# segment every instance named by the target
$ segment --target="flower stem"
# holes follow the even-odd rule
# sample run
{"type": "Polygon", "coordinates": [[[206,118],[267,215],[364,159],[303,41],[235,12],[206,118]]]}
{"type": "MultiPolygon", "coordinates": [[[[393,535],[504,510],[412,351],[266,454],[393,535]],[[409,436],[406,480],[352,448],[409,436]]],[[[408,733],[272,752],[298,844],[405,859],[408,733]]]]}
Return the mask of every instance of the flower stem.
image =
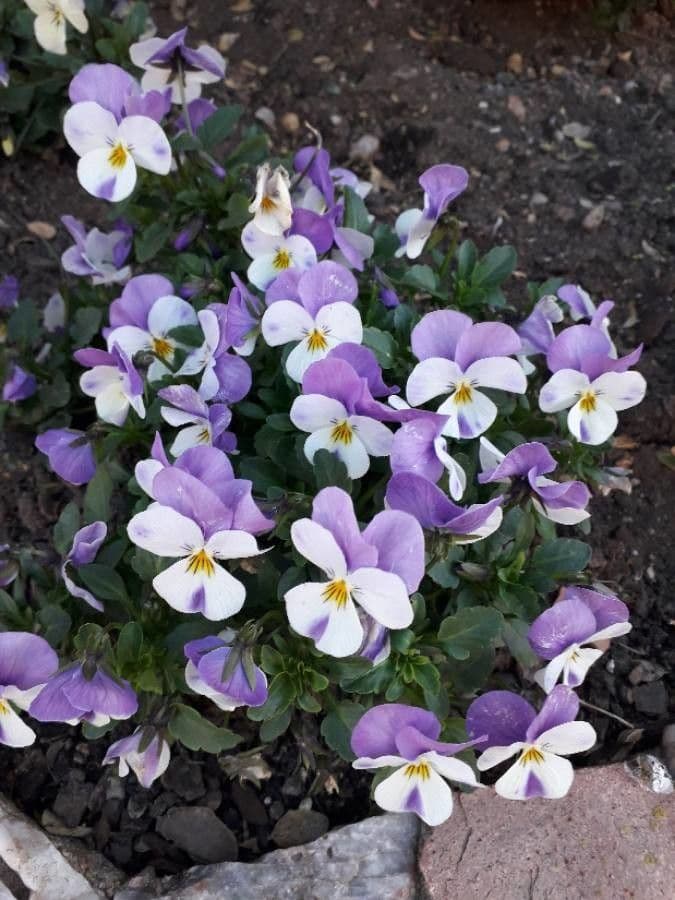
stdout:
{"type": "Polygon", "coordinates": [[[635,729],[636,726],[623,718],[601,707],[580,699],[579,701],[581,706],[599,713],[613,719],[631,729],[635,729]]]}

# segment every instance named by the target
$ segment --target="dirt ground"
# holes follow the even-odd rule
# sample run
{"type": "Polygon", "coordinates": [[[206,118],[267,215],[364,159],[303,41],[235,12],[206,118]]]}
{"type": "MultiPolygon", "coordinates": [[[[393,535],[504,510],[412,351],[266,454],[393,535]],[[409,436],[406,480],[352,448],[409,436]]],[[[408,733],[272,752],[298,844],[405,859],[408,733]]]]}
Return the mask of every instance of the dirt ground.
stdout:
{"type": "MultiPolygon", "coordinates": [[[[673,712],[675,537],[675,402],[673,356],[675,347],[673,170],[675,101],[672,29],[667,3],[635,19],[630,30],[617,35],[598,28],[585,2],[419,0],[415,5],[389,0],[163,0],[151,4],[163,34],[189,23],[199,37],[224,47],[230,62],[222,97],[243,104],[268,125],[276,150],[292,149],[303,142],[305,120],[320,130],[337,163],[352,163],[379,186],[369,199],[371,211],[392,220],[401,206],[417,199],[416,175],[436,161],[463,164],[471,173],[470,186],[455,207],[468,235],[484,248],[495,242],[511,242],[519,252],[519,267],[507,291],[514,304],[525,298],[525,282],[557,275],[582,284],[596,298],[614,299],[613,332],[624,351],[642,340],[646,347],[640,368],[650,384],[647,399],[636,409],[623,414],[613,464],[632,470],[622,489],[594,498],[592,512],[593,571],[630,605],[634,628],[596,667],[584,696],[623,718],[630,726],[588,711],[601,741],[590,762],[623,757],[634,748],[654,747],[673,712]],[[362,159],[363,144],[378,147],[372,158],[362,159]]],[[[48,243],[37,241],[24,226],[35,219],[54,223],[66,211],[94,221],[97,203],[86,198],[75,182],[73,159],[57,144],[39,158],[27,154],[0,165],[0,272],[16,273],[37,298],[46,298],[56,282],[63,235],[48,243]]],[[[4,434],[0,448],[0,539],[34,540],[56,517],[64,495],[32,456],[28,436],[4,434]]],[[[130,831],[128,809],[102,827],[90,808],[74,823],[89,828],[87,842],[131,871],[151,862],[166,872],[185,864],[151,828],[162,806],[155,791],[154,808],[142,809],[130,831]]],[[[311,785],[287,790],[289,779],[297,778],[297,750],[286,747],[282,775],[253,792],[266,803],[267,825],[252,825],[235,801],[228,824],[248,841],[244,858],[270,846],[270,804],[296,805],[311,785]]],[[[20,767],[44,772],[25,806],[54,802],[69,766],[54,759],[72,760],[82,748],[70,737],[66,746],[20,767]]],[[[364,813],[367,803],[367,783],[355,782],[340,799],[321,792],[315,804],[336,823],[364,813]]],[[[21,778],[1,777],[8,791],[21,795],[21,778]]],[[[206,763],[204,784],[218,775],[206,763]]],[[[2,767],[16,765],[0,752],[2,767]]],[[[93,764],[86,780],[101,776],[93,764]]]]}

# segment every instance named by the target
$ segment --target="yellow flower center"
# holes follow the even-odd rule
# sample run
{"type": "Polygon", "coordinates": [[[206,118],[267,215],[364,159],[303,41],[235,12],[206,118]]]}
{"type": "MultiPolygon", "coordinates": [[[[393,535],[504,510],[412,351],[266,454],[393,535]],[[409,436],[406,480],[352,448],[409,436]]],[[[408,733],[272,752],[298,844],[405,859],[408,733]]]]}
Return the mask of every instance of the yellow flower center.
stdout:
{"type": "Polygon", "coordinates": [[[278,249],[273,260],[273,268],[282,270],[291,267],[292,258],[290,253],[284,249],[278,249]]]}
{"type": "Polygon", "coordinates": [[[0,715],[4,715],[8,714],[10,710],[9,706],[7,702],[3,700],[0,700],[0,715]]]}
{"type": "Polygon", "coordinates": [[[210,441],[210,436],[209,431],[206,427],[198,434],[198,442],[208,444],[210,441]]]}
{"type": "Polygon", "coordinates": [[[271,196],[267,195],[263,195],[262,199],[260,203],[260,208],[262,212],[268,213],[272,212],[276,207],[277,205],[275,201],[271,196]]]}
{"type": "Polygon", "coordinates": [[[170,341],[164,338],[153,338],[152,345],[152,350],[156,356],[163,360],[169,359],[172,355],[173,347],[170,341]]]}
{"type": "Polygon", "coordinates": [[[108,163],[114,168],[123,168],[127,161],[128,152],[124,145],[120,142],[119,142],[113,146],[108,156],[108,163]]]}
{"type": "Polygon", "coordinates": [[[405,776],[410,779],[413,778],[419,778],[424,781],[429,780],[431,773],[430,766],[425,762],[420,762],[407,765],[404,771],[405,776]]]}
{"type": "Polygon", "coordinates": [[[308,334],[307,343],[309,351],[313,353],[326,350],[328,346],[325,336],[323,332],[315,328],[313,331],[308,334]]]}
{"type": "Polygon", "coordinates": [[[518,762],[523,766],[530,764],[540,764],[544,762],[544,754],[537,748],[532,746],[523,752],[518,762]]]}
{"type": "Polygon", "coordinates": [[[590,413],[596,410],[597,405],[595,392],[589,389],[582,394],[579,401],[581,409],[584,413],[590,413]]]}
{"type": "Polygon", "coordinates": [[[330,437],[334,443],[342,443],[346,445],[350,445],[353,438],[353,430],[349,422],[345,420],[336,424],[332,429],[330,437]]]}
{"type": "Polygon", "coordinates": [[[202,549],[193,554],[188,560],[186,571],[193,575],[206,575],[207,578],[211,578],[215,574],[216,568],[211,558],[206,550],[202,549]]]}
{"type": "Polygon", "coordinates": [[[455,405],[463,405],[471,402],[472,398],[472,389],[470,383],[466,381],[462,381],[457,386],[453,398],[455,405]]]}
{"type": "Polygon", "coordinates": [[[344,579],[340,579],[331,582],[327,585],[322,594],[324,602],[331,602],[335,604],[338,609],[342,609],[346,606],[350,596],[349,588],[344,579]]]}
{"type": "Polygon", "coordinates": [[[63,22],[64,18],[63,13],[58,4],[53,2],[48,5],[48,8],[51,13],[52,21],[52,25],[59,26],[63,22]]]}

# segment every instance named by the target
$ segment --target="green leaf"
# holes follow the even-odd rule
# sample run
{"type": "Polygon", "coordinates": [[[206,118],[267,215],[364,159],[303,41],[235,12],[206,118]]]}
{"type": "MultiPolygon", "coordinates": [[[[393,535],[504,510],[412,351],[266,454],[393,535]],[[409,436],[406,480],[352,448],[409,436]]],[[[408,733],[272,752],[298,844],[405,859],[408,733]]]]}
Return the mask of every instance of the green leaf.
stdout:
{"type": "Polygon", "coordinates": [[[475,266],[478,258],[478,253],[475,244],[470,240],[465,240],[459,247],[457,253],[457,277],[461,280],[468,281],[475,266]]]}
{"type": "Polygon", "coordinates": [[[186,325],[175,327],[168,332],[168,335],[175,340],[190,347],[200,347],[204,342],[204,335],[202,329],[196,325],[186,325]]]}
{"type": "Polygon", "coordinates": [[[21,299],[7,321],[7,336],[10,343],[14,343],[24,348],[30,347],[38,338],[40,333],[40,323],[38,311],[32,300],[21,299]]]}
{"type": "Polygon", "coordinates": [[[528,623],[518,619],[505,620],[502,626],[502,636],[512,656],[525,668],[532,668],[538,664],[538,657],[533,651],[527,639],[527,634],[529,627],[528,623]]]}
{"type": "Polygon", "coordinates": [[[55,548],[61,556],[65,556],[71,548],[74,536],[80,526],[80,513],[77,504],[71,501],[63,509],[53,529],[53,540],[55,548]]]}
{"type": "Polygon", "coordinates": [[[229,198],[226,205],[227,215],[218,222],[218,229],[222,230],[229,229],[240,228],[251,219],[251,213],[247,210],[250,204],[250,200],[245,194],[239,193],[234,193],[229,198]]]}
{"type": "Polygon", "coordinates": [[[344,227],[351,228],[364,233],[370,233],[370,225],[368,212],[363,199],[359,196],[350,188],[344,188],[344,200],[345,208],[343,222],[344,227]]]}
{"type": "Polygon", "coordinates": [[[58,605],[54,604],[49,604],[41,608],[38,612],[36,617],[42,628],[42,635],[52,647],[58,647],[71,630],[72,620],[68,613],[58,605]]]}
{"type": "Polygon", "coordinates": [[[561,580],[569,580],[583,571],[590,561],[591,549],[589,545],[576,539],[568,538],[560,538],[543,543],[534,550],[526,574],[526,580],[534,589],[543,593],[547,593],[555,589],[557,582],[561,580]]]}
{"type": "Polygon", "coordinates": [[[141,626],[135,622],[129,622],[124,625],[119,634],[115,649],[116,658],[119,665],[125,669],[131,665],[138,662],[143,644],[143,632],[141,626]]]}
{"type": "Polygon", "coordinates": [[[475,267],[472,274],[471,282],[474,287],[485,287],[501,284],[516,268],[517,256],[514,248],[508,245],[493,247],[480,261],[475,267]]]}
{"type": "Polygon", "coordinates": [[[113,491],[113,482],[106,465],[100,465],[94,476],[88,484],[85,492],[83,513],[85,525],[97,521],[110,521],[110,503],[113,491]]]}
{"type": "Polygon", "coordinates": [[[261,131],[250,135],[242,141],[230,156],[225,160],[225,166],[228,170],[233,169],[244,163],[251,165],[256,165],[264,161],[268,153],[269,143],[267,135],[261,131]]]}
{"type": "Polygon", "coordinates": [[[351,736],[353,729],[366,710],[360,703],[349,701],[343,701],[332,708],[330,712],[326,715],[321,724],[321,734],[329,748],[338,753],[343,760],[353,761],[356,757],[351,748],[351,736]]]}
{"type": "Polygon", "coordinates": [[[70,335],[74,343],[78,347],[83,347],[91,342],[92,338],[97,334],[101,326],[102,318],[102,309],[95,307],[81,307],[76,310],[73,321],[70,327],[70,335]]]}
{"type": "Polygon", "coordinates": [[[416,264],[409,268],[403,277],[402,281],[405,285],[417,290],[427,293],[435,293],[438,287],[438,279],[436,273],[427,265],[416,264]]]}
{"type": "Polygon", "coordinates": [[[266,701],[262,706],[248,709],[248,717],[255,721],[261,721],[278,715],[288,708],[296,697],[297,692],[292,679],[286,672],[282,672],[273,678],[269,686],[268,697],[266,701]]]}
{"type": "Polygon", "coordinates": [[[205,149],[209,150],[226,139],[233,131],[242,114],[242,107],[234,105],[220,108],[205,120],[197,130],[197,136],[205,149]]]}
{"type": "Polygon", "coordinates": [[[493,670],[495,659],[495,649],[491,645],[473,653],[466,660],[449,659],[447,665],[447,675],[456,694],[471,694],[483,686],[493,670]]]}
{"type": "Polygon", "coordinates": [[[136,232],[135,241],[135,254],[139,263],[145,263],[154,257],[165,244],[169,237],[171,229],[168,223],[159,221],[155,221],[148,226],[136,232]]]}
{"type": "Polygon", "coordinates": [[[188,749],[196,751],[201,750],[211,753],[218,753],[232,748],[241,742],[241,738],[229,729],[217,727],[200,715],[197,711],[190,707],[182,704],[176,704],[168,727],[172,736],[178,740],[188,749]]]}
{"type": "Polygon", "coordinates": [[[387,369],[392,368],[396,361],[396,355],[397,349],[395,341],[392,335],[377,328],[371,327],[365,327],[363,330],[363,344],[373,350],[378,362],[382,368],[387,369]]]}
{"type": "Polygon", "coordinates": [[[272,742],[282,735],[288,728],[290,724],[293,712],[292,708],[288,707],[285,711],[266,720],[262,724],[259,731],[260,740],[266,743],[272,742]]]}
{"type": "Polygon", "coordinates": [[[443,588],[456,588],[459,583],[459,578],[456,571],[457,564],[463,560],[464,556],[464,548],[460,546],[452,546],[449,549],[445,559],[440,560],[428,569],[427,573],[436,584],[443,588]]]}
{"type": "Polygon", "coordinates": [[[269,645],[263,645],[261,652],[261,667],[268,675],[276,675],[285,670],[284,658],[279,652],[269,645]]]}
{"type": "Polygon", "coordinates": [[[421,686],[425,693],[435,696],[440,691],[440,675],[435,665],[426,657],[419,657],[415,660],[414,673],[415,682],[421,686]]]}
{"type": "Polygon", "coordinates": [[[337,455],[325,449],[319,449],[314,456],[313,464],[316,483],[319,490],[328,486],[335,486],[343,488],[346,492],[350,493],[352,482],[348,475],[346,465],[339,459],[337,455]]]}
{"type": "Polygon", "coordinates": [[[446,653],[458,660],[465,660],[475,652],[479,652],[490,645],[500,632],[502,621],[502,616],[497,610],[487,607],[476,606],[459,610],[456,614],[445,619],[441,622],[438,633],[439,640],[446,653]]]}
{"type": "Polygon", "coordinates": [[[98,563],[92,563],[78,568],[77,573],[86,586],[98,600],[110,600],[125,603],[128,599],[125,585],[120,575],[111,567],[98,563]]]}

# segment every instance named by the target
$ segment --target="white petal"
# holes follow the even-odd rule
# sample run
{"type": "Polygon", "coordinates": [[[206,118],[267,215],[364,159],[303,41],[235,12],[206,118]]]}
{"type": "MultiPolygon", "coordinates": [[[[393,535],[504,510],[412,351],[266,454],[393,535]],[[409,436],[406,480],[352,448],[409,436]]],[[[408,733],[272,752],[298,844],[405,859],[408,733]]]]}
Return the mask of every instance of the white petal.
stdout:
{"type": "Polygon", "coordinates": [[[405,758],[394,755],[385,755],[380,757],[360,757],[353,761],[352,768],[359,770],[370,770],[379,768],[405,765],[409,762],[405,758]]]}
{"type": "Polygon", "coordinates": [[[569,653],[567,649],[549,661],[547,665],[541,671],[541,678],[534,677],[548,695],[558,681],[564,669],[569,653]]]}
{"type": "Polygon", "coordinates": [[[375,568],[365,567],[350,573],[348,579],[352,589],[352,597],[369,615],[381,624],[390,629],[402,629],[410,625],[413,619],[413,611],[405,583],[398,575],[375,568]]]}
{"type": "Polygon", "coordinates": [[[153,586],[158,595],[164,599],[171,607],[181,612],[190,613],[200,612],[210,621],[220,621],[235,614],[242,608],[245,598],[245,586],[235,578],[220,565],[215,563],[211,574],[198,573],[194,574],[188,570],[189,561],[184,559],[175,563],[154,578],[153,586]]]}
{"type": "Polygon", "coordinates": [[[506,456],[500,450],[485,437],[481,435],[479,443],[479,458],[482,472],[487,472],[496,468],[503,460],[506,456]]]}
{"type": "Polygon", "coordinates": [[[574,654],[568,657],[563,683],[575,688],[582,684],[588,671],[593,664],[603,655],[604,651],[596,648],[577,648],[574,654]]]}
{"type": "Polygon", "coordinates": [[[314,321],[309,313],[298,303],[286,300],[281,300],[270,305],[264,313],[261,324],[263,338],[269,346],[277,346],[302,339],[314,329],[314,321]]]}
{"type": "Polygon", "coordinates": [[[516,360],[505,357],[494,357],[478,360],[471,364],[465,373],[466,379],[475,384],[486,387],[517,393],[524,393],[527,388],[527,380],[521,366],[516,360]]]}
{"type": "Polygon", "coordinates": [[[82,156],[96,149],[109,148],[110,143],[114,142],[118,132],[117,122],[113,114],[93,101],[84,101],[73,105],[65,114],[63,126],[65,139],[78,156],[82,156]]]}
{"type": "Polygon", "coordinates": [[[581,721],[573,721],[556,726],[542,733],[537,739],[536,743],[538,748],[552,754],[568,755],[589,750],[594,746],[597,738],[595,730],[589,723],[581,721]]]}
{"type": "Polygon", "coordinates": [[[359,439],[363,444],[369,456],[389,456],[393,439],[393,433],[383,423],[369,417],[361,416],[351,416],[348,421],[355,431],[359,439]]]}
{"type": "Polygon", "coordinates": [[[80,389],[89,397],[95,397],[113,385],[120,384],[120,370],[115,366],[99,365],[101,366],[95,366],[80,377],[80,389]]]}
{"type": "Polygon", "coordinates": [[[164,337],[174,328],[187,325],[198,325],[197,315],[194,309],[188,302],[177,296],[170,295],[156,300],[148,315],[148,328],[151,334],[157,337],[164,337]]]}
{"type": "Polygon", "coordinates": [[[220,708],[226,711],[231,711],[236,708],[236,704],[226,700],[223,694],[213,689],[201,678],[197,669],[191,661],[188,661],[185,671],[185,680],[189,688],[196,693],[207,697],[220,708]]]}
{"type": "Polygon", "coordinates": [[[553,374],[547,383],[542,387],[539,397],[540,408],[547,413],[557,412],[570,407],[576,402],[577,398],[590,384],[588,377],[582,373],[571,369],[561,369],[553,374]]]}
{"type": "Polygon", "coordinates": [[[491,513],[486,522],[469,536],[457,535],[453,535],[453,541],[455,544],[462,545],[473,543],[483,539],[494,533],[501,525],[503,518],[503,511],[500,505],[491,513]]]}
{"type": "Polygon", "coordinates": [[[408,378],[406,389],[406,394],[408,402],[415,407],[422,405],[431,399],[439,395],[447,395],[452,392],[454,384],[461,380],[462,376],[461,369],[452,361],[438,357],[432,357],[417,364],[408,378]]]}
{"type": "Polygon", "coordinates": [[[151,346],[151,337],[147,332],[136,326],[126,325],[114,329],[108,334],[107,343],[109,352],[116,343],[130,359],[139,351],[149,350],[151,346]]]}
{"type": "Polygon", "coordinates": [[[448,757],[442,755],[434,751],[423,753],[421,758],[426,760],[431,764],[432,768],[445,778],[460,783],[475,787],[479,785],[474,770],[466,763],[452,756],[448,757]]]}
{"type": "Polygon", "coordinates": [[[634,406],[641,402],[646,392],[646,382],[643,376],[638,372],[631,371],[627,372],[608,372],[598,377],[592,384],[592,388],[603,400],[615,410],[620,411],[634,406]]]}
{"type": "Polygon", "coordinates": [[[316,316],[316,324],[335,344],[345,342],[361,344],[363,336],[361,317],[357,309],[347,302],[340,301],[321,307],[316,316]]]}
{"type": "Polygon", "coordinates": [[[131,541],[140,547],[158,556],[171,557],[183,557],[204,546],[204,538],[201,530],[195,522],[172,509],[154,502],[144,511],[135,515],[128,524],[127,529],[131,541]]]}
{"type": "Polygon", "coordinates": [[[390,812],[416,812],[424,822],[432,826],[437,825],[448,819],[452,812],[453,802],[451,790],[444,780],[433,769],[429,769],[428,777],[423,778],[414,775],[410,777],[407,773],[410,767],[405,765],[377,785],[374,794],[375,802],[383,809],[390,812]]]}
{"type": "Polygon", "coordinates": [[[291,422],[301,430],[309,433],[347,419],[348,413],[344,406],[337,400],[317,394],[300,395],[294,400],[290,412],[291,422]]]}
{"type": "Polygon", "coordinates": [[[573,769],[571,763],[567,760],[549,753],[543,753],[543,762],[523,765],[519,760],[495,783],[495,792],[506,799],[525,800],[528,781],[531,774],[540,782],[542,790],[542,796],[549,799],[560,799],[568,793],[573,781],[573,769]]]}
{"type": "Polygon", "coordinates": [[[36,736],[34,731],[28,726],[12,708],[9,703],[0,699],[0,743],[10,747],[18,748],[33,745],[36,736]]]}
{"type": "Polygon", "coordinates": [[[309,461],[313,462],[315,453],[320,449],[327,449],[331,452],[334,452],[345,465],[350,478],[360,478],[367,472],[370,466],[370,459],[365,447],[359,438],[354,435],[349,443],[332,440],[333,425],[316,431],[307,438],[304,445],[304,452],[309,461]]]}
{"type": "Polygon", "coordinates": [[[86,33],[88,30],[88,22],[84,13],[83,7],[84,5],[83,0],[60,0],[60,5],[64,15],[72,26],[81,33],[86,33]]]}
{"type": "Polygon", "coordinates": [[[581,401],[575,403],[570,410],[567,420],[567,424],[570,431],[580,442],[591,445],[598,445],[604,443],[616,430],[618,423],[618,415],[610,405],[599,398],[595,398],[595,410],[586,413],[581,406],[581,401]]]}
{"type": "Polygon", "coordinates": [[[60,55],[66,55],[66,25],[64,20],[60,18],[55,22],[52,12],[46,12],[38,15],[34,22],[34,31],[37,42],[44,50],[60,55]]]}
{"type": "Polygon", "coordinates": [[[137,165],[156,174],[165,175],[170,171],[172,158],[170,144],[161,126],[155,121],[147,116],[133,115],[124,119],[119,126],[119,135],[128,146],[132,156],[137,165]]]}
{"type": "Polygon", "coordinates": [[[322,526],[310,519],[306,518],[295,521],[291,527],[291,539],[298,552],[313,564],[324,571],[331,578],[345,578],[347,571],[347,564],[343,553],[332,533],[322,526]]]}
{"type": "Polygon", "coordinates": [[[349,599],[343,607],[339,607],[334,603],[325,599],[324,594],[328,583],[306,583],[290,589],[285,596],[288,619],[291,626],[296,632],[313,640],[317,649],[334,657],[340,658],[355,654],[363,641],[363,628],[353,602],[349,599]]]}
{"type": "Polygon", "coordinates": [[[496,406],[490,398],[475,388],[471,388],[471,398],[468,402],[456,403],[454,394],[441,404],[438,409],[439,414],[448,416],[448,420],[443,429],[443,433],[456,439],[464,439],[477,437],[489,428],[495,420],[498,411],[496,406]]]}
{"type": "Polygon", "coordinates": [[[193,425],[182,429],[176,436],[170,447],[170,452],[174,457],[178,457],[187,450],[197,446],[212,446],[212,436],[208,423],[204,422],[203,424],[193,425]]]}
{"type": "Polygon", "coordinates": [[[129,401],[123,390],[121,381],[118,379],[116,383],[112,384],[98,394],[95,401],[95,405],[98,417],[103,421],[119,426],[122,426],[126,420],[129,409],[129,401]]]}
{"type": "Polygon", "coordinates": [[[570,526],[575,525],[590,518],[590,512],[576,508],[553,508],[543,505],[536,497],[532,497],[533,505],[538,512],[546,518],[556,523],[570,526]]]}
{"type": "Polygon", "coordinates": [[[477,761],[477,768],[481,771],[485,771],[501,763],[515,754],[524,746],[523,742],[516,742],[512,744],[504,746],[493,746],[482,752],[477,761]]]}
{"type": "Polygon", "coordinates": [[[610,639],[616,637],[626,634],[632,630],[632,625],[628,622],[617,622],[593,634],[584,640],[583,644],[589,644],[597,641],[610,639]]]}
{"type": "Polygon", "coordinates": [[[140,461],[136,464],[134,473],[137,482],[144,492],[154,499],[152,491],[152,485],[155,477],[159,472],[163,470],[164,466],[160,461],[151,458],[140,461]]]}
{"type": "Polygon", "coordinates": [[[440,460],[448,472],[449,480],[449,492],[452,499],[456,501],[460,500],[463,495],[466,488],[466,474],[463,469],[447,451],[447,443],[443,437],[440,436],[434,440],[434,447],[437,458],[440,460]]]}
{"type": "Polygon", "coordinates": [[[144,68],[147,61],[161,49],[162,49],[165,43],[164,39],[157,37],[152,37],[132,44],[129,48],[129,56],[134,65],[140,68],[144,68]]]}
{"type": "Polygon", "coordinates": [[[190,424],[199,424],[205,427],[202,423],[206,424],[206,419],[197,414],[188,412],[171,407],[161,407],[160,410],[162,417],[168,424],[174,427],[179,427],[190,424]]]}
{"type": "Polygon", "coordinates": [[[307,370],[313,363],[325,358],[336,342],[326,340],[324,347],[317,347],[310,343],[308,338],[304,337],[290,353],[286,360],[286,370],[289,376],[298,383],[301,383],[307,370]]]}
{"type": "Polygon", "coordinates": [[[209,538],[205,546],[206,551],[218,559],[240,559],[260,555],[263,551],[259,550],[255,537],[243,530],[230,530],[216,533],[209,538]]]}
{"type": "Polygon", "coordinates": [[[132,193],[137,179],[136,166],[131,154],[127,152],[123,165],[119,166],[110,164],[111,151],[109,147],[90,150],[79,161],[77,169],[77,176],[81,185],[93,196],[113,202],[117,202],[126,198],[132,193]]]}

